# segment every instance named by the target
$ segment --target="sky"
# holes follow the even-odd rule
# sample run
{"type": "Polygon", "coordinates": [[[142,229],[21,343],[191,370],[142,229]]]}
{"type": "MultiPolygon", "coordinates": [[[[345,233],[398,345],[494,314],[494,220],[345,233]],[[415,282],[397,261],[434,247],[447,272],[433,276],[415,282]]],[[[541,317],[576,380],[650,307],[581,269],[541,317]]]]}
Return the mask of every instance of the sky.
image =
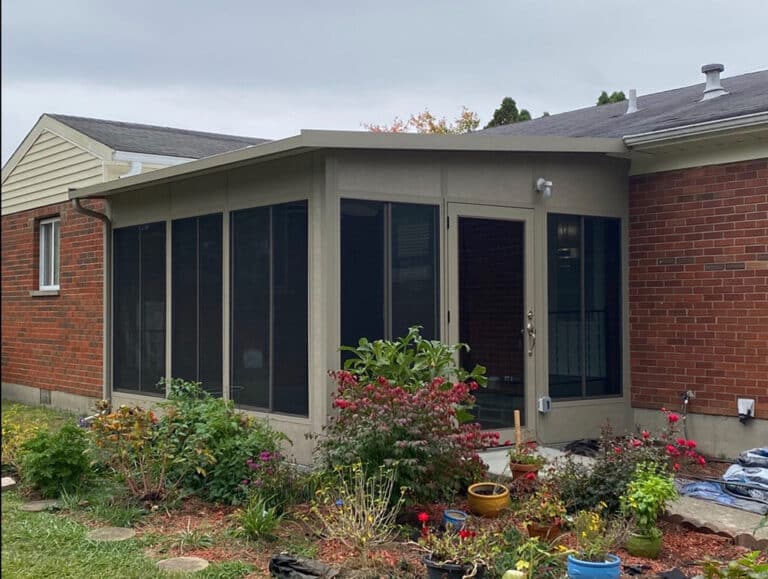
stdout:
{"type": "Polygon", "coordinates": [[[363,123],[382,124],[427,109],[438,117],[457,118],[463,105],[478,114],[484,125],[506,95],[535,117],[591,106],[602,91],[637,89],[638,95],[704,82],[700,65],[713,62],[725,64],[724,77],[768,69],[768,36],[758,31],[768,23],[768,3],[764,0],[281,0],[131,0],[2,0],[2,164],[9,158],[42,113],[48,112],[267,138],[285,138],[305,129],[364,130],[363,123]]]}

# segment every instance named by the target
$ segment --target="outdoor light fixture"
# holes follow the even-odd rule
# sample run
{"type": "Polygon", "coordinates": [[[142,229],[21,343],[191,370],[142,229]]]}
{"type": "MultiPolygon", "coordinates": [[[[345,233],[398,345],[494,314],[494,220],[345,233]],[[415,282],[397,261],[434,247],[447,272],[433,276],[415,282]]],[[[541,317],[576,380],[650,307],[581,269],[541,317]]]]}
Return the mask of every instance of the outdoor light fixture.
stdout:
{"type": "Polygon", "coordinates": [[[536,191],[541,194],[546,198],[551,197],[552,193],[552,189],[553,185],[552,182],[540,177],[536,182],[536,191]]]}

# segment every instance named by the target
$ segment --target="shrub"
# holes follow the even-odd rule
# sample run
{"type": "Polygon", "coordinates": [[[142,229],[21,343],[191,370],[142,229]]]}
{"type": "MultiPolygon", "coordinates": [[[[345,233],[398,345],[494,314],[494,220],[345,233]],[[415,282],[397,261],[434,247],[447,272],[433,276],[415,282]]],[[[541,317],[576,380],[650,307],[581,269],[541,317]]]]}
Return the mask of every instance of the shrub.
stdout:
{"type": "Polygon", "coordinates": [[[331,466],[361,464],[372,475],[380,466],[397,464],[396,486],[409,488],[409,498],[419,502],[427,502],[450,497],[470,483],[483,478],[486,468],[476,452],[498,440],[498,434],[482,432],[478,423],[460,423],[457,414],[459,407],[473,404],[472,389],[477,386],[461,382],[449,383],[439,377],[412,391],[381,377],[370,383],[360,381],[347,370],[331,373],[339,385],[332,405],[340,410],[338,416],[330,419],[318,448],[321,460],[331,466]]]}
{"type": "Polygon", "coordinates": [[[18,470],[20,465],[23,444],[31,439],[42,430],[52,430],[62,425],[67,419],[66,415],[41,407],[32,407],[17,403],[3,401],[2,416],[2,432],[0,437],[2,448],[2,460],[3,470],[18,470]]]}
{"type": "Polygon", "coordinates": [[[158,427],[158,419],[154,413],[138,407],[121,406],[113,412],[97,416],[92,423],[92,432],[96,446],[101,449],[102,461],[119,475],[133,497],[143,501],[156,502],[164,499],[178,487],[187,472],[179,467],[189,464],[183,454],[174,454],[174,449],[167,431],[161,433],[158,427]]]}
{"type": "Polygon", "coordinates": [[[396,517],[403,503],[404,489],[396,487],[396,469],[391,467],[379,467],[374,474],[368,476],[360,463],[347,467],[338,467],[334,470],[338,478],[335,484],[321,488],[317,493],[312,505],[312,511],[320,520],[328,537],[338,539],[349,547],[364,550],[374,545],[386,542],[392,539],[396,531],[396,517]]]}
{"type": "Polygon", "coordinates": [[[637,466],[627,487],[625,493],[621,498],[621,505],[624,512],[632,517],[638,529],[642,534],[653,536],[660,534],[656,527],[657,519],[662,512],[667,501],[674,499],[677,495],[673,477],[666,472],[659,466],[652,463],[642,463],[637,466]]]}
{"type": "Polygon", "coordinates": [[[236,411],[232,402],[213,397],[203,389],[199,383],[175,379],[170,381],[168,402],[161,404],[164,414],[159,424],[159,433],[170,445],[172,454],[176,457],[184,457],[188,464],[181,462],[176,462],[178,473],[184,478],[184,485],[191,490],[200,492],[209,500],[238,504],[246,500],[246,482],[250,480],[251,470],[246,462],[265,453],[272,455],[279,452],[281,444],[290,441],[285,435],[275,430],[266,422],[236,411]]]}
{"type": "Polygon", "coordinates": [[[21,457],[21,473],[24,480],[36,488],[46,497],[58,496],[62,492],[70,492],[83,482],[90,471],[90,461],[86,436],[83,430],[73,424],[67,423],[57,432],[51,433],[46,430],[41,430],[33,437],[24,443],[22,447],[23,453],[21,457]]]}
{"type": "Polygon", "coordinates": [[[570,512],[594,509],[603,501],[609,514],[620,510],[620,499],[639,464],[653,464],[670,473],[679,470],[684,465],[703,465],[707,461],[696,452],[696,442],[679,436],[678,427],[680,417],[675,413],[662,409],[665,416],[665,428],[657,434],[646,430],[616,438],[609,424],[602,428],[599,453],[591,469],[580,466],[572,460],[566,460],[551,477],[556,481],[570,512]]]}
{"type": "Polygon", "coordinates": [[[257,496],[267,498],[282,511],[286,506],[300,502],[306,495],[303,486],[306,481],[300,477],[294,466],[288,463],[279,452],[262,451],[255,457],[246,460],[246,464],[249,470],[249,478],[243,481],[243,485],[249,497],[257,496]]]}

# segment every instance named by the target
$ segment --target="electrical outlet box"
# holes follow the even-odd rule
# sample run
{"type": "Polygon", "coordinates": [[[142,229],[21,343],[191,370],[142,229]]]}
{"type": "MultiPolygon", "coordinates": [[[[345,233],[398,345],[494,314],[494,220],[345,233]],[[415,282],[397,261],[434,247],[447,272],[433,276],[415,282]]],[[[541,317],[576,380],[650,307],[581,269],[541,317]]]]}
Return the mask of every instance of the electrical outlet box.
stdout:
{"type": "Polygon", "coordinates": [[[538,398],[537,403],[538,412],[543,413],[549,413],[551,410],[551,406],[552,402],[550,396],[545,396],[538,398]]]}
{"type": "Polygon", "coordinates": [[[755,415],[755,408],[754,410],[755,403],[755,399],[738,398],[737,401],[738,413],[740,417],[746,417],[753,418],[755,415]]]}

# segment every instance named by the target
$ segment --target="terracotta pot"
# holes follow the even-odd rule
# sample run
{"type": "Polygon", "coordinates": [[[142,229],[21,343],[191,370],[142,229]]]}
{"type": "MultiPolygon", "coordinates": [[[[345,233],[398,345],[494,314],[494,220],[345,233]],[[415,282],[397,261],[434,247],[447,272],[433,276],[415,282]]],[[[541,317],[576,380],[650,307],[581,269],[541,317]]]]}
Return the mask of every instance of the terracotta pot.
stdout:
{"type": "Polygon", "coordinates": [[[517,480],[522,478],[529,473],[533,473],[537,474],[540,469],[540,465],[536,464],[510,463],[510,471],[511,471],[513,480],[517,480]]]}
{"type": "Polygon", "coordinates": [[[496,517],[505,508],[509,506],[510,502],[509,491],[507,487],[499,483],[485,482],[471,484],[468,490],[468,502],[470,511],[477,515],[487,517],[496,517]]]}
{"type": "Polygon", "coordinates": [[[560,535],[561,531],[561,526],[557,524],[548,524],[533,522],[526,524],[526,526],[528,533],[531,538],[536,537],[545,541],[550,542],[560,535]]]}

